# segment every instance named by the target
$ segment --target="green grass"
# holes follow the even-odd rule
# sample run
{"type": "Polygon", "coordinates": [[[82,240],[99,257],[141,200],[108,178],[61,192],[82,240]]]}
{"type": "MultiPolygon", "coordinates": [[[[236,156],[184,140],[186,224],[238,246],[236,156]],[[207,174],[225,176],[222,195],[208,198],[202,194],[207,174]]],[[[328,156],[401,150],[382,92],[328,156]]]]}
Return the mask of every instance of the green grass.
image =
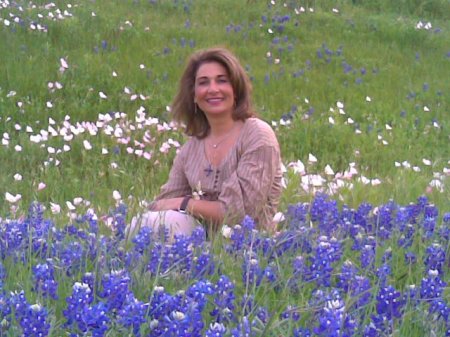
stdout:
{"type": "MultiPolygon", "coordinates": [[[[449,67],[448,48],[449,38],[444,1],[408,3],[342,1],[337,3],[324,1],[311,2],[315,12],[294,13],[302,4],[291,1],[285,6],[278,4],[270,6],[263,2],[162,1],[153,3],[144,1],[82,2],[67,10],[73,15],[62,20],[40,20],[49,27],[47,33],[32,31],[26,27],[43,10],[31,8],[23,18],[25,25],[3,26],[0,30],[1,51],[0,78],[0,128],[11,136],[10,147],[0,147],[2,165],[0,201],[7,191],[23,194],[23,206],[35,199],[62,203],[76,195],[92,201],[103,210],[109,206],[111,190],[118,189],[125,195],[131,194],[137,199],[151,199],[166,178],[172,155],[160,157],[159,165],[126,156],[98,156],[100,146],[112,150],[115,145],[111,138],[101,135],[86,138],[92,142],[95,150],[88,152],[83,150],[81,138],[73,142],[71,151],[56,157],[62,162],[59,167],[42,165],[49,157],[44,148],[28,142],[24,129],[29,124],[36,134],[41,128],[46,129],[50,116],[59,124],[69,115],[72,123],[97,120],[99,114],[123,111],[131,122],[139,106],[144,106],[148,114],[169,122],[170,118],[166,110],[177,88],[177,82],[187,56],[196,49],[217,45],[228,46],[240,57],[253,80],[255,103],[262,117],[268,121],[277,121],[290,112],[293,119],[289,128],[280,126],[277,131],[285,164],[299,159],[305,162],[310,152],[320,160],[313,169],[320,173],[328,163],[336,172],[347,170],[349,162],[356,162],[362,174],[382,179],[384,187],[369,193],[350,192],[357,203],[369,196],[377,201],[388,200],[397,196],[411,200],[423,193],[434,172],[442,172],[450,157],[448,122],[445,116],[448,112],[450,85],[444,73],[449,67]],[[421,166],[421,174],[411,174],[395,167],[394,161],[421,166]],[[131,100],[124,92],[124,87],[148,97],[147,101],[131,100]],[[432,30],[418,30],[414,27],[419,20],[433,22],[432,30]],[[70,68],[62,75],[59,71],[59,58],[66,58],[70,68]],[[63,89],[49,92],[47,82],[62,82],[63,89]],[[48,185],[47,191],[37,193],[35,187],[41,180],[48,185]],[[27,177],[21,182],[14,182],[12,178],[17,171],[27,177]],[[345,115],[339,115],[336,101],[344,102],[345,115]],[[12,149],[15,144],[23,145],[23,152],[15,153],[12,149]],[[281,24],[275,21],[284,15],[290,15],[289,20],[281,24]],[[423,158],[433,161],[433,167],[422,166],[423,158]],[[109,95],[107,100],[99,99],[99,90],[109,95]],[[119,170],[110,170],[111,161],[119,164],[119,170]],[[22,131],[13,130],[15,122],[22,126],[22,131]],[[52,101],[53,109],[46,108],[46,101],[52,101]],[[5,97],[12,90],[18,93],[13,97],[5,97]],[[330,115],[336,121],[333,126],[328,121],[330,115]],[[352,68],[344,73],[343,64],[352,68]],[[439,128],[432,127],[433,120],[439,124],[439,128]],[[23,102],[22,110],[17,107],[17,102],[23,102]],[[391,132],[385,129],[386,123],[392,127],[391,132]],[[355,124],[346,123],[349,116],[355,124]],[[432,111],[424,113],[424,105],[432,111]],[[385,147],[379,137],[389,143],[385,147]],[[340,13],[332,13],[336,6],[340,13]],[[324,55],[318,59],[318,50],[324,55]],[[266,56],[270,51],[272,62],[266,56]],[[368,95],[373,101],[365,102],[368,95]],[[275,57],[281,61],[274,65],[275,57]]],[[[443,193],[432,194],[438,204],[445,206],[449,196],[447,183],[443,193]]],[[[167,135],[156,135],[160,143],[169,137],[183,138],[176,131],[167,135]]],[[[292,189],[284,200],[295,200],[301,190],[292,189]]],[[[49,139],[46,145],[62,146],[60,139],[49,139]]],[[[57,2],[65,10],[67,2],[57,2]]],[[[9,207],[2,203],[4,212],[9,207]]]]}

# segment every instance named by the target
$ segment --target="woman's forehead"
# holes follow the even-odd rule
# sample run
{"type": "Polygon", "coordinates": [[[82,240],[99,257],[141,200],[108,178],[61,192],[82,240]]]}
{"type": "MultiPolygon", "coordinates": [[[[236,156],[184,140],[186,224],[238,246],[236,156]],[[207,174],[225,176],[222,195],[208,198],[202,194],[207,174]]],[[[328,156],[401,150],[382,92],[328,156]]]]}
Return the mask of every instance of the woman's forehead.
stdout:
{"type": "Polygon", "coordinates": [[[215,61],[211,61],[209,62],[205,62],[200,65],[197,71],[196,76],[198,78],[203,77],[207,77],[223,75],[227,76],[228,72],[226,68],[220,63],[215,61]]]}

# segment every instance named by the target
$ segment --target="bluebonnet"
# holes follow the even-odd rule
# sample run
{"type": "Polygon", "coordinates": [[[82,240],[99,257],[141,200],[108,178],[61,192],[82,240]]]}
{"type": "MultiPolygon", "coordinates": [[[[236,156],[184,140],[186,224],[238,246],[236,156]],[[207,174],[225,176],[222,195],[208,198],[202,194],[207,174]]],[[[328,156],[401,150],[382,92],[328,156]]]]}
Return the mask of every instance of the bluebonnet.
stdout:
{"type": "Polygon", "coordinates": [[[13,256],[17,260],[23,261],[25,259],[25,255],[26,247],[28,247],[29,234],[28,233],[28,227],[25,222],[21,221],[12,220],[5,223],[0,228],[1,232],[0,241],[0,253],[3,259],[7,256],[13,256]]]}
{"type": "Polygon", "coordinates": [[[195,228],[191,234],[190,239],[191,243],[195,246],[193,247],[198,247],[202,246],[203,243],[204,245],[206,238],[206,232],[203,226],[199,226],[195,228]]]}
{"type": "Polygon", "coordinates": [[[59,258],[60,262],[60,267],[66,270],[69,275],[73,274],[78,271],[82,264],[85,252],[85,250],[83,246],[80,242],[76,241],[71,241],[63,245],[59,248],[60,254],[59,258]]]}
{"type": "Polygon", "coordinates": [[[16,319],[19,323],[25,337],[26,336],[34,337],[47,336],[50,329],[50,325],[48,321],[48,313],[46,309],[40,304],[36,304],[30,305],[27,300],[23,291],[19,293],[12,294],[10,299],[11,305],[14,309],[14,314],[16,319]]]}
{"type": "Polygon", "coordinates": [[[256,226],[254,221],[250,216],[246,216],[240,225],[234,225],[231,236],[231,245],[227,249],[228,252],[233,252],[237,253],[245,247],[255,240],[255,235],[254,230],[256,226]]]}
{"type": "Polygon", "coordinates": [[[2,260],[0,260],[0,289],[3,288],[3,283],[6,277],[7,276],[5,267],[3,265],[2,260]]]}
{"type": "Polygon", "coordinates": [[[443,273],[443,269],[446,259],[445,251],[441,244],[437,244],[439,243],[435,243],[426,248],[426,256],[424,262],[424,263],[427,268],[427,270],[432,269],[436,270],[440,273],[443,273]]]}
{"type": "Polygon", "coordinates": [[[208,296],[214,295],[214,285],[210,281],[206,280],[199,280],[188,288],[185,293],[186,297],[192,299],[192,301],[196,303],[199,311],[203,311],[206,305],[208,300],[208,296]]]}
{"type": "Polygon", "coordinates": [[[273,239],[272,257],[279,257],[286,253],[294,253],[298,251],[302,252],[307,253],[311,252],[312,248],[311,243],[313,231],[311,228],[301,227],[295,230],[287,230],[280,233],[273,239]]]}
{"type": "Polygon", "coordinates": [[[0,282],[0,316],[1,320],[0,329],[0,336],[5,331],[3,330],[7,330],[11,322],[11,308],[9,300],[9,298],[3,290],[3,287],[0,282]]]}
{"type": "Polygon", "coordinates": [[[275,268],[273,264],[268,264],[263,271],[263,275],[265,279],[266,279],[271,283],[273,284],[274,283],[277,281],[278,277],[277,269],[275,268]]]}
{"type": "Polygon", "coordinates": [[[147,226],[142,226],[136,236],[131,240],[134,244],[134,250],[139,253],[141,254],[149,249],[150,249],[150,245],[152,241],[152,231],[151,227],[147,226]]]}
{"type": "Polygon", "coordinates": [[[244,316],[240,322],[238,323],[237,327],[233,328],[231,332],[231,336],[234,337],[250,337],[257,336],[248,317],[244,316]]]}
{"type": "Polygon", "coordinates": [[[125,239],[126,219],[127,211],[127,207],[124,203],[120,203],[116,208],[109,212],[113,220],[112,223],[112,227],[114,230],[115,235],[117,239],[125,239]]]}
{"type": "Polygon", "coordinates": [[[296,306],[288,305],[287,306],[283,312],[281,312],[280,317],[281,319],[285,320],[289,319],[295,322],[299,320],[300,318],[300,310],[296,306]]]}
{"type": "Polygon", "coordinates": [[[172,259],[170,255],[170,247],[165,247],[167,246],[160,242],[155,242],[150,252],[150,259],[148,263],[148,270],[154,275],[158,275],[166,273],[169,269],[172,263],[172,259]]]}
{"type": "Polygon", "coordinates": [[[204,277],[208,275],[212,275],[213,274],[215,269],[214,256],[208,251],[203,251],[198,257],[196,256],[193,258],[191,270],[192,276],[192,278],[196,278],[196,279],[204,277]]]}
{"type": "Polygon", "coordinates": [[[317,244],[315,248],[315,253],[310,258],[310,266],[308,276],[308,280],[314,280],[318,286],[324,285],[325,286],[330,286],[331,282],[331,273],[333,269],[332,264],[339,259],[342,253],[339,241],[334,238],[329,239],[325,236],[320,236],[317,240],[317,244]]]}
{"type": "Polygon", "coordinates": [[[356,326],[354,319],[349,315],[346,309],[345,303],[337,289],[333,289],[328,293],[322,294],[324,297],[324,304],[321,309],[317,314],[319,325],[312,329],[317,336],[329,337],[352,336],[356,326]]]}
{"type": "Polygon", "coordinates": [[[214,288],[214,293],[213,300],[215,307],[210,313],[211,316],[215,317],[216,321],[220,323],[225,323],[230,321],[234,321],[236,317],[234,312],[235,306],[234,302],[235,300],[235,292],[234,294],[235,284],[225,275],[221,275],[218,280],[214,288]]]}
{"type": "Polygon", "coordinates": [[[293,337],[311,337],[312,335],[310,329],[304,327],[300,327],[298,328],[294,328],[293,333],[293,337]]]}
{"type": "Polygon", "coordinates": [[[287,284],[288,284],[292,291],[296,292],[299,290],[299,286],[301,285],[304,280],[305,274],[306,276],[308,271],[308,267],[306,264],[305,258],[302,256],[298,256],[293,259],[292,264],[292,275],[289,279],[287,284]]]}
{"type": "Polygon", "coordinates": [[[358,271],[355,265],[350,261],[346,261],[341,268],[341,273],[337,284],[343,291],[347,293],[355,300],[352,305],[354,309],[359,308],[364,306],[370,302],[371,295],[370,291],[371,287],[370,281],[367,277],[358,275],[357,273],[358,271]]]}
{"type": "Polygon", "coordinates": [[[388,280],[388,275],[389,277],[392,273],[390,264],[384,263],[376,270],[376,276],[377,276],[379,281],[378,281],[381,286],[383,286],[387,284],[388,280]]]}
{"type": "Polygon", "coordinates": [[[206,303],[206,295],[211,289],[207,282],[202,284],[198,284],[193,287],[187,292],[180,292],[174,296],[167,293],[163,287],[155,287],[149,303],[149,308],[148,315],[154,319],[150,322],[151,336],[199,336],[204,326],[201,309],[206,303]],[[203,303],[197,303],[198,299],[203,303]]]}
{"type": "Polygon", "coordinates": [[[174,240],[170,249],[170,254],[173,260],[173,267],[176,267],[177,270],[184,271],[188,271],[192,269],[193,249],[191,243],[188,236],[183,235],[175,235],[174,240]]]}
{"type": "Polygon", "coordinates": [[[97,303],[97,304],[84,308],[82,314],[82,320],[77,323],[81,331],[85,333],[90,332],[93,337],[103,337],[109,328],[108,323],[110,322],[110,318],[106,315],[107,311],[106,305],[102,302],[97,303]]]}
{"type": "Polygon", "coordinates": [[[391,321],[402,317],[402,313],[405,303],[405,301],[400,292],[395,289],[392,285],[388,285],[380,288],[376,298],[377,298],[377,302],[376,307],[378,316],[375,320],[382,322],[386,321],[391,321]]]}
{"type": "Polygon", "coordinates": [[[260,266],[257,257],[249,252],[245,256],[242,265],[242,282],[248,287],[259,286],[261,282],[263,275],[263,271],[260,266]]]}
{"type": "Polygon", "coordinates": [[[356,275],[354,278],[349,290],[350,296],[356,300],[353,305],[354,308],[361,308],[370,303],[372,295],[371,290],[371,284],[368,278],[364,276],[356,275]]]}
{"type": "Polygon", "coordinates": [[[439,231],[439,237],[446,242],[448,242],[450,238],[450,212],[444,214],[442,220],[442,224],[439,231]]]}
{"type": "Polygon", "coordinates": [[[24,221],[24,225],[28,227],[28,235],[31,235],[31,239],[32,251],[43,257],[46,256],[48,247],[47,241],[50,235],[50,232],[54,225],[52,221],[43,218],[44,209],[43,205],[37,202],[32,202],[29,208],[27,216],[24,221]]]}
{"type": "Polygon", "coordinates": [[[374,267],[375,259],[375,246],[371,244],[366,244],[362,249],[360,258],[361,264],[361,268],[365,269],[374,267]]]}
{"type": "Polygon", "coordinates": [[[89,271],[82,276],[82,284],[84,284],[88,285],[90,289],[94,289],[95,287],[95,275],[89,271]]]}
{"type": "Polygon", "coordinates": [[[449,310],[448,306],[444,301],[442,297],[447,283],[441,279],[439,271],[430,269],[428,272],[428,277],[424,277],[422,280],[420,290],[420,297],[427,302],[430,303],[430,312],[432,313],[436,312],[443,316],[445,321],[447,321],[448,317],[449,310]]]}
{"type": "Polygon", "coordinates": [[[91,288],[87,284],[76,282],[73,286],[72,290],[72,294],[66,300],[67,304],[67,308],[63,312],[67,320],[66,325],[70,326],[81,327],[83,323],[83,313],[86,308],[93,302],[93,296],[91,288]]]}
{"type": "Polygon", "coordinates": [[[365,233],[372,233],[373,227],[372,220],[370,216],[370,212],[372,211],[373,207],[371,204],[365,202],[360,204],[355,214],[354,223],[362,227],[365,231],[365,233]]]}
{"type": "Polygon", "coordinates": [[[33,269],[34,289],[45,297],[49,297],[54,299],[58,298],[57,292],[58,286],[57,282],[55,281],[54,272],[54,268],[52,260],[48,258],[47,263],[35,265],[32,269],[33,269]]]}
{"type": "Polygon", "coordinates": [[[318,193],[315,197],[311,205],[310,212],[310,218],[312,222],[317,223],[318,228],[320,232],[324,235],[331,236],[338,227],[339,215],[337,204],[336,200],[330,200],[326,194],[322,193],[318,193]]]}
{"type": "Polygon", "coordinates": [[[225,337],[225,335],[227,331],[226,327],[221,323],[216,323],[218,322],[211,324],[207,331],[206,332],[205,336],[208,337],[225,337]]]}
{"type": "Polygon", "coordinates": [[[425,216],[422,222],[422,226],[424,231],[424,237],[427,239],[431,238],[433,236],[437,221],[437,218],[432,216],[425,216]]]}
{"type": "Polygon", "coordinates": [[[385,240],[389,238],[393,227],[394,223],[393,215],[397,208],[397,206],[392,200],[386,204],[379,207],[376,216],[375,221],[377,225],[378,229],[378,236],[385,240]]]}
{"type": "Polygon", "coordinates": [[[78,231],[79,236],[80,234],[83,235],[82,232],[84,231],[80,231],[80,227],[87,222],[88,226],[86,229],[87,233],[98,234],[99,229],[97,217],[93,210],[89,209],[84,215],[77,217],[76,221],[77,225],[78,226],[72,226],[74,227],[74,231],[78,231]]]}
{"type": "Polygon", "coordinates": [[[286,212],[285,217],[287,221],[290,230],[291,229],[299,229],[299,228],[307,225],[308,214],[309,208],[309,204],[307,203],[299,203],[295,205],[289,205],[286,212]]]}
{"type": "Polygon", "coordinates": [[[394,221],[397,228],[402,232],[407,224],[409,223],[411,216],[411,214],[410,207],[401,206],[397,208],[396,216],[394,221]]]}
{"type": "Polygon", "coordinates": [[[138,337],[141,335],[140,332],[141,325],[143,325],[148,319],[147,314],[148,304],[142,302],[135,298],[133,294],[129,292],[122,307],[118,313],[118,323],[126,328],[131,328],[133,332],[133,335],[138,337]]]}
{"type": "Polygon", "coordinates": [[[105,306],[108,311],[121,309],[126,299],[128,294],[131,292],[130,287],[131,279],[127,271],[123,270],[118,270],[104,275],[101,282],[102,286],[102,290],[100,291],[99,296],[105,300],[105,306]]]}
{"type": "Polygon", "coordinates": [[[414,236],[416,229],[416,227],[415,226],[411,224],[407,224],[404,229],[404,233],[402,233],[397,241],[397,244],[401,247],[409,247],[412,245],[414,236]]]}
{"type": "Polygon", "coordinates": [[[348,260],[343,263],[343,264],[341,268],[341,272],[338,276],[338,280],[337,285],[340,288],[344,290],[342,291],[348,292],[353,281],[357,274],[358,270],[354,264],[350,261],[348,260]]]}
{"type": "Polygon", "coordinates": [[[266,326],[269,321],[271,317],[270,313],[266,307],[259,306],[256,310],[256,316],[262,324],[262,325],[266,326]]]}

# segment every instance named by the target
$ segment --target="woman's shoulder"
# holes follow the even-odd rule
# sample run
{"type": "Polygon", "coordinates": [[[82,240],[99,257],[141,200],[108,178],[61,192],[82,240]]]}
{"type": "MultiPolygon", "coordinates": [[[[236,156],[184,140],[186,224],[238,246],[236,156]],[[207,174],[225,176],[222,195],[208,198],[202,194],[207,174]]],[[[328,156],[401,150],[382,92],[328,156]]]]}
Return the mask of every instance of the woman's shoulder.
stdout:
{"type": "Polygon", "coordinates": [[[191,136],[186,139],[186,140],[180,147],[178,151],[179,156],[190,156],[188,155],[193,152],[200,151],[199,150],[201,143],[201,139],[200,141],[197,137],[191,136]]]}
{"type": "Polygon", "coordinates": [[[278,146],[278,142],[275,133],[270,125],[266,122],[260,118],[252,117],[253,118],[248,118],[245,122],[244,135],[243,135],[245,139],[263,145],[271,145],[278,146]]]}

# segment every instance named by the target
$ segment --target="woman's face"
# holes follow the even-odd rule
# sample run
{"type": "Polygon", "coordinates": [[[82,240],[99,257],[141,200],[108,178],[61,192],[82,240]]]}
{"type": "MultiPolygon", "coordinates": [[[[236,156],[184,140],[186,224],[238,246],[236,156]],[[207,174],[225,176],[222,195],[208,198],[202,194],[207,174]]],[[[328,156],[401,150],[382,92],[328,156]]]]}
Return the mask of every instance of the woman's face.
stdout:
{"type": "Polygon", "coordinates": [[[194,100],[202,111],[208,116],[220,115],[225,114],[232,116],[235,104],[235,100],[233,88],[231,84],[230,79],[225,67],[216,62],[208,62],[202,64],[198,69],[195,80],[195,87],[194,100]]]}

